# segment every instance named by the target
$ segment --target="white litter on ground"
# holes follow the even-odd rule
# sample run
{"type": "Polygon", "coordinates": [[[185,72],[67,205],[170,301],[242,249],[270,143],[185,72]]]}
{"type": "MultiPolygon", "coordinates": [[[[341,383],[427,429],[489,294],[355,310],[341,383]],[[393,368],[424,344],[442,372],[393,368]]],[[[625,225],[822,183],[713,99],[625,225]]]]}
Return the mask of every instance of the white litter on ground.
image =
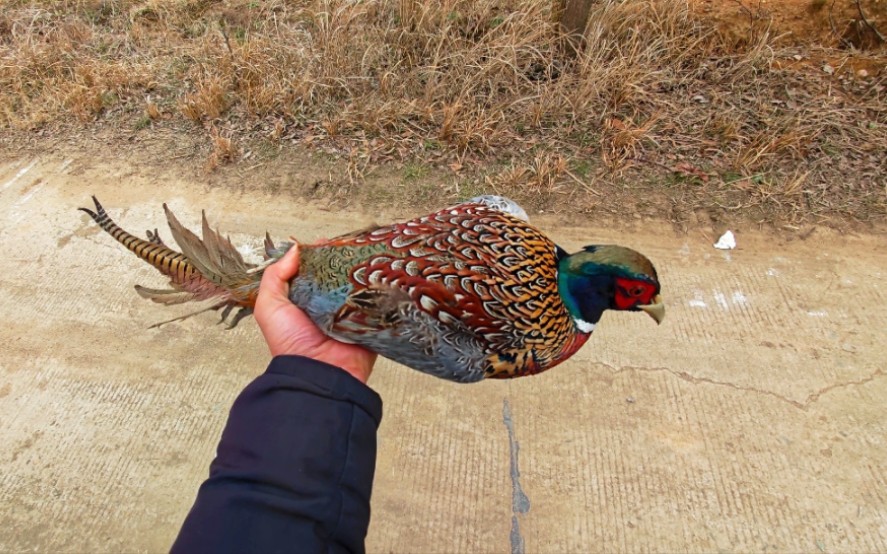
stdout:
{"type": "Polygon", "coordinates": [[[736,248],[736,241],[732,231],[727,230],[714,245],[715,248],[723,250],[730,250],[736,248]]]}

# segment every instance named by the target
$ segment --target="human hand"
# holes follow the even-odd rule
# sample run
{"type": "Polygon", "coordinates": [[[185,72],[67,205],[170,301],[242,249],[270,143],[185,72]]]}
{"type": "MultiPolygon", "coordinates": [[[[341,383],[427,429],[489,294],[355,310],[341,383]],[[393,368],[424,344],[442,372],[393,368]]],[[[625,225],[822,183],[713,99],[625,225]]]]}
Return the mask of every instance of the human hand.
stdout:
{"type": "Polygon", "coordinates": [[[305,313],[288,299],[289,282],[299,271],[299,247],[297,243],[279,260],[264,270],[254,311],[254,315],[272,355],[301,355],[339,367],[366,384],[377,356],[365,348],[340,342],[324,335],[305,313]]]}

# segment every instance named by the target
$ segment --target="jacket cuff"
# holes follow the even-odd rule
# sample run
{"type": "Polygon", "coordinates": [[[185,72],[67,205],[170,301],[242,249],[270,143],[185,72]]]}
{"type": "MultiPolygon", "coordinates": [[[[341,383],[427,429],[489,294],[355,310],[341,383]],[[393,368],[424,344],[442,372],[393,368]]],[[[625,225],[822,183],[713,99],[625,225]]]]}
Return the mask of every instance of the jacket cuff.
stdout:
{"type": "Polygon", "coordinates": [[[382,399],[376,392],[341,368],[303,356],[291,355],[281,355],[273,358],[266,371],[267,376],[286,376],[288,386],[296,385],[300,390],[337,400],[352,402],[372,417],[378,428],[382,417],[382,399]]]}

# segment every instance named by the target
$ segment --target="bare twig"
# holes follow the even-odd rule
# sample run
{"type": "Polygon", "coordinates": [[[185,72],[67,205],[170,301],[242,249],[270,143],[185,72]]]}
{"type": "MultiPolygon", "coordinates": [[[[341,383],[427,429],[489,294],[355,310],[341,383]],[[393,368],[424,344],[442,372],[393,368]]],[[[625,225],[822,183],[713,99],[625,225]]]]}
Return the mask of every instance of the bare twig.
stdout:
{"type": "Polygon", "coordinates": [[[753,20],[754,16],[751,10],[740,1],[742,0],[732,0],[733,2],[739,6],[741,10],[747,14],[750,20],[753,20]]]}
{"type": "Polygon", "coordinates": [[[887,40],[878,30],[866,17],[861,4],[861,0],[855,0],[856,6],[861,19],[875,34],[877,36],[881,43],[887,42],[887,40]]]}
{"type": "Polygon", "coordinates": [[[837,27],[834,20],[833,14],[833,10],[836,0],[832,0],[832,1],[829,7],[828,14],[829,23],[833,34],[838,38],[842,45],[849,48],[854,46],[840,34],[838,32],[837,27]]]}
{"type": "MultiPolygon", "coordinates": [[[[224,21],[225,20],[219,20],[219,24],[218,26],[220,33],[222,36],[232,65],[234,65],[234,60],[235,60],[233,51],[231,47],[230,42],[224,21]]],[[[237,71],[233,71],[232,74],[233,80],[235,87],[239,87],[239,80],[237,71]]]]}
{"type": "Polygon", "coordinates": [[[748,31],[750,40],[754,35],[755,15],[750,8],[749,8],[740,0],[731,0],[736,4],[737,4],[744,13],[748,16],[749,22],[749,29],[748,31]]]}
{"type": "Polygon", "coordinates": [[[597,196],[602,196],[602,194],[580,179],[569,170],[565,169],[564,171],[566,175],[567,175],[587,191],[597,196]]]}

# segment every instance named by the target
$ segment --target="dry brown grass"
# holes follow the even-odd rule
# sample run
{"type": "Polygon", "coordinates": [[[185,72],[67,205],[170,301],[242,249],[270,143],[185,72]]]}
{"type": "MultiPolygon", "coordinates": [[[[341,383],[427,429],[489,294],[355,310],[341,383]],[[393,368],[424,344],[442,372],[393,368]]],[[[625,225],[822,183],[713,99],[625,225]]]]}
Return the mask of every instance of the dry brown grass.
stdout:
{"type": "Polygon", "coordinates": [[[532,195],[549,195],[558,190],[558,185],[567,173],[567,161],[562,155],[554,154],[540,154],[525,163],[513,164],[501,171],[486,177],[486,183],[493,191],[521,189],[532,195]]]}
{"type": "Polygon", "coordinates": [[[207,171],[213,171],[220,166],[235,162],[240,155],[240,151],[230,136],[225,133],[221,132],[214,126],[209,129],[212,145],[212,149],[203,169],[207,171]]]}
{"type": "Polygon", "coordinates": [[[882,53],[805,52],[804,63],[792,63],[794,52],[775,50],[766,28],[759,28],[738,51],[679,0],[604,1],[594,5],[582,53],[575,59],[565,50],[547,0],[350,1],[346,0],[60,0],[6,1],[0,14],[0,126],[21,130],[145,119],[152,124],[190,124],[210,138],[210,168],[238,159],[234,143],[245,140],[298,141],[339,153],[348,159],[348,177],[357,180],[374,161],[415,159],[463,165],[494,160],[511,168],[492,180],[498,186],[525,187],[533,194],[577,181],[567,166],[589,162],[623,178],[659,179],[680,187],[688,164],[707,177],[701,191],[715,199],[741,193],[744,202],[756,202],[764,192],[740,190],[728,183],[759,174],[779,189],[789,186],[799,212],[844,214],[863,219],[885,215],[883,151],[887,150],[886,56],[882,53]],[[861,59],[871,71],[861,78],[852,67],[861,59]],[[822,59],[837,69],[832,75],[821,72],[822,59]],[[212,129],[229,129],[224,137],[212,129]]]}

